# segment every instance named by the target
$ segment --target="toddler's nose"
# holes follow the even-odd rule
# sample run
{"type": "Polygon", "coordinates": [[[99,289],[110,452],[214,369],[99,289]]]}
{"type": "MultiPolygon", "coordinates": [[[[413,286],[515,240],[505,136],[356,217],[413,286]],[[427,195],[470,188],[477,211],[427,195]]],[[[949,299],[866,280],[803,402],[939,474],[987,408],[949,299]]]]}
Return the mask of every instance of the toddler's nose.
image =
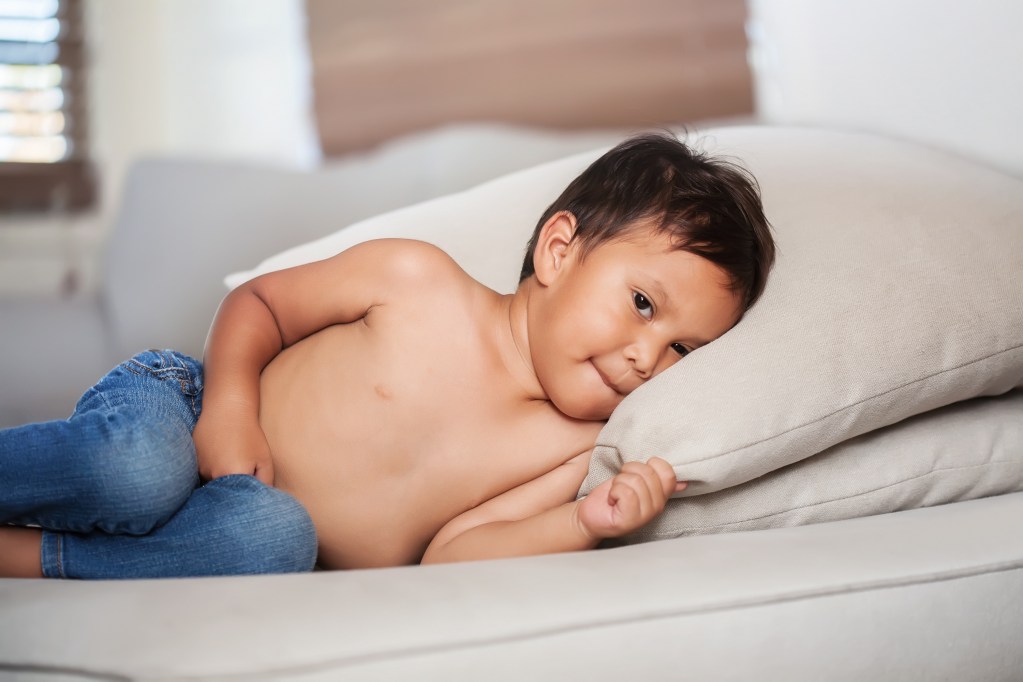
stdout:
{"type": "Polygon", "coordinates": [[[658,356],[656,349],[652,343],[644,340],[637,340],[626,348],[625,354],[630,365],[639,377],[644,381],[648,380],[652,376],[657,364],[658,356]]]}

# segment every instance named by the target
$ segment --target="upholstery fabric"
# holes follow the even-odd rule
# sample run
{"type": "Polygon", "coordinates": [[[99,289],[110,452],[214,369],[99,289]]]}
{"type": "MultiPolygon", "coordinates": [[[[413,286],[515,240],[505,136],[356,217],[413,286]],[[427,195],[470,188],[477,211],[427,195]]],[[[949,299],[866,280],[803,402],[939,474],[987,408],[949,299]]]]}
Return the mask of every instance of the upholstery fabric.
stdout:
{"type": "Polygon", "coordinates": [[[613,544],[625,544],[677,536],[761,529],[819,523],[936,505],[1023,490],[1023,391],[1014,390],[1003,396],[974,398],[928,412],[848,440],[801,461],[766,474],[754,480],[712,493],[669,501],[665,511],[646,526],[613,544]]]}

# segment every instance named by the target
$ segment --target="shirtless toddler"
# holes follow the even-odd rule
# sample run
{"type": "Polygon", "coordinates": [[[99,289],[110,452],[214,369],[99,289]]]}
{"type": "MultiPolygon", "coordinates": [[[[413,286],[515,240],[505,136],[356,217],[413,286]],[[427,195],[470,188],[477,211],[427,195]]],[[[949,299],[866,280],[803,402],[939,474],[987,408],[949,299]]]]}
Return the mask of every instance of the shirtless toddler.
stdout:
{"type": "MultiPolygon", "coordinates": [[[[201,413],[192,433],[200,476],[209,481],[246,474],[298,500],[315,527],[318,565],[329,570],[504,557],[585,549],[643,526],[663,509],[666,499],[685,486],[663,459],[627,463],[617,476],[576,501],[597,435],[614,408],[633,390],[731,328],[762,292],[775,251],[754,180],[738,167],[698,155],[669,135],[647,135],[629,139],[593,163],[545,212],[530,243],[517,291],[503,296],[473,280],[446,253],[424,242],[394,239],[368,241],[322,261],[262,275],[233,290],[221,304],[207,340],[201,413]]],[[[15,539],[39,557],[38,532],[0,528],[0,548],[15,539]]]]}

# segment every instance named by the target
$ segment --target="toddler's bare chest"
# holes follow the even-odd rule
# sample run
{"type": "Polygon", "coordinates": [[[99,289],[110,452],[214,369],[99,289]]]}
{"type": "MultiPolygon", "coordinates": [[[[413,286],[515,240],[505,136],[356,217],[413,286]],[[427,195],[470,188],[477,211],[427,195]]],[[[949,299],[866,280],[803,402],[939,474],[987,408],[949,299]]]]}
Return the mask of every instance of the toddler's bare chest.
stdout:
{"type": "Polygon", "coordinates": [[[263,424],[281,472],[301,465],[310,475],[336,468],[373,477],[395,476],[423,480],[455,475],[489,479],[494,486],[544,472],[591,445],[599,426],[567,419],[546,402],[524,400],[481,345],[463,333],[420,339],[392,330],[347,325],[326,329],[282,353],[264,373],[262,385],[263,424]]]}

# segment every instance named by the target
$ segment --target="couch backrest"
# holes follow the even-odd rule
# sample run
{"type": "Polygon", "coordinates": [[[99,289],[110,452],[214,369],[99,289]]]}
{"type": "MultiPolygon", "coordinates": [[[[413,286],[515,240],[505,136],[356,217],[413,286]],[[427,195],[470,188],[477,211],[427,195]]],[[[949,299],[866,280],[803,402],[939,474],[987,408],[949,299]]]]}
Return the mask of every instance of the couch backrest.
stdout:
{"type": "Polygon", "coordinates": [[[225,294],[224,275],[252,267],[274,253],[332,233],[348,225],[391,210],[464,189],[512,171],[619,140],[624,131],[558,133],[502,126],[477,125],[452,127],[408,138],[367,154],[348,157],[311,172],[235,163],[173,159],[147,159],[137,162],[128,173],[119,214],[104,253],[102,293],[112,363],[147,347],[170,347],[199,356],[215,309],[225,294]]]}

